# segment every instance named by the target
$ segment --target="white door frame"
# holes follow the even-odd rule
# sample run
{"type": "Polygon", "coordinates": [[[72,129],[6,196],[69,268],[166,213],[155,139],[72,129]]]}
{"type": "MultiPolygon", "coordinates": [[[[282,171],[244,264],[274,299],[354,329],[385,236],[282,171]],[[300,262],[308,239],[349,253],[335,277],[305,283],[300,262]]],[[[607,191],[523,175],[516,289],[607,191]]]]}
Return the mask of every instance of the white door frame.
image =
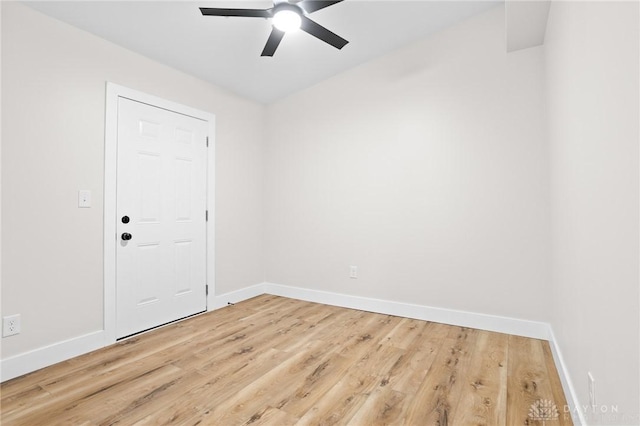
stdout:
{"type": "Polygon", "coordinates": [[[215,290],[215,258],[214,254],[215,218],[215,116],[210,113],[169,101],[112,83],[107,81],[106,87],[105,146],[104,197],[104,251],[103,255],[104,265],[104,319],[105,345],[114,343],[116,339],[116,252],[117,245],[116,230],[116,205],[118,100],[121,97],[207,121],[209,125],[209,144],[207,164],[207,205],[208,215],[206,243],[207,277],[208,290],[207,301],[207,309],[211,310],[214,306],[215,290]]]}

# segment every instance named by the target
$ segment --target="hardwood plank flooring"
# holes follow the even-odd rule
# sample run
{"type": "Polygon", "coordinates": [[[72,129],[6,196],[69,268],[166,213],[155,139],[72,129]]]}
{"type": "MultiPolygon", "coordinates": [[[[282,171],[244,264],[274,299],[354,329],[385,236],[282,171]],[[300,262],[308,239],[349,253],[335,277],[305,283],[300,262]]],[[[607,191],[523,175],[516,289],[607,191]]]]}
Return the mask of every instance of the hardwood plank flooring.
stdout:
{"type": "Polygon", "coordinates": [[[8,381],[0,386],[2,425],[246,425],[482,425],[541,425],[550,420],[548,411],[530,411],[535,404],[555,404],[559,413],[557,425],[572,425],[564,410],[566,402],[548,342],[466,328],[341,308],[267,295],[262,296],[132,337],[111,346],[8,381]]]}

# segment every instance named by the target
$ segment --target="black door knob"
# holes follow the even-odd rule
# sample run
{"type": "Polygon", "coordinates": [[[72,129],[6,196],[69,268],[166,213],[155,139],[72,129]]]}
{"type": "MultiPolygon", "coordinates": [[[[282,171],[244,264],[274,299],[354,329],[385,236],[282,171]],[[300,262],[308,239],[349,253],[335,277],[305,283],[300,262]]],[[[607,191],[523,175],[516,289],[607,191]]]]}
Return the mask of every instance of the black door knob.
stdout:
{"type": "Polygon", "coordinates": [[[131,240],[132,239],[132,235],[129,233],[124,233],[121,235],[121,239],[125,241],[131,240]]]}

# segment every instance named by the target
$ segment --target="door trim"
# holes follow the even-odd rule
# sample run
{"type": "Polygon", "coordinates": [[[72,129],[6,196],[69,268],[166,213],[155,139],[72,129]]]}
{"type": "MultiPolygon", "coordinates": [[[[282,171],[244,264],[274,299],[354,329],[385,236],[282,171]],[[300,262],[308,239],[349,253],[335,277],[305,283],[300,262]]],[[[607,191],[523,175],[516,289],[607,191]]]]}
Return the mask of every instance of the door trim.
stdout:
{"type": "Polygon", "coordinates": [[[118,99],[124,98],[139,102],[203,120],[208,122],[209,147],[207,151],[207,206],[208,214],[206,242],[206,273],[208,289],[207,302],[207,310],[214,308],[215,292],[215,178],[215,118],[213,114],[186,106],[109,82],[106,82],[105,135],[104,196],[104,232],[103,236],[104,250],[103,254],[104,306],[103,326],[105,333],[105,345],[114,343],[116,339],[116,252],[117,245],[116,230],[116,204],[118,99]]]}

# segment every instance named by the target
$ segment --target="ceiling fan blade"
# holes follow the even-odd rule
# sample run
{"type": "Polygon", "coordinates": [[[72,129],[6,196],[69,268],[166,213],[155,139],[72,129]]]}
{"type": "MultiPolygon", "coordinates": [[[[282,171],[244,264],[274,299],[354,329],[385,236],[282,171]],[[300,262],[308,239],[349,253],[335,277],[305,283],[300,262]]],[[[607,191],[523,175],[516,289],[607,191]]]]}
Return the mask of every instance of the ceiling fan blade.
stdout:
{"type": "Polygon", "coordinates": [[[253,17],[268,18],[272,17],[272,9],[241,9],[219,8],[207,8],[201,7],[200,10],[203,16],[209,16],[237,17],[253,17]]]}
{"type": "Polygon", "coordinates": [[[268,56],[272,57],[280,43],[285,33],[285,32],[278,30],[277,28],[273,27],[272,31],[262,52],[260,56],[268,56]]]}
{"type": "Polygon", "coordinates": [[[342,49],[348,42],[348,41],[339,36],[313,21],[305,16],[301,16],[301,29],[306,32],[323,41],[333,46],[338,49],[342,49]]]}
{"type": "Polygon", "coordinates": [[[320,0],[303,0],[297,5],[304,9],[307,13],[312,13],[316,11],[330,6],[334,4],[342,2],[344,0],[326,0],[328,1],[320,0]]]}

